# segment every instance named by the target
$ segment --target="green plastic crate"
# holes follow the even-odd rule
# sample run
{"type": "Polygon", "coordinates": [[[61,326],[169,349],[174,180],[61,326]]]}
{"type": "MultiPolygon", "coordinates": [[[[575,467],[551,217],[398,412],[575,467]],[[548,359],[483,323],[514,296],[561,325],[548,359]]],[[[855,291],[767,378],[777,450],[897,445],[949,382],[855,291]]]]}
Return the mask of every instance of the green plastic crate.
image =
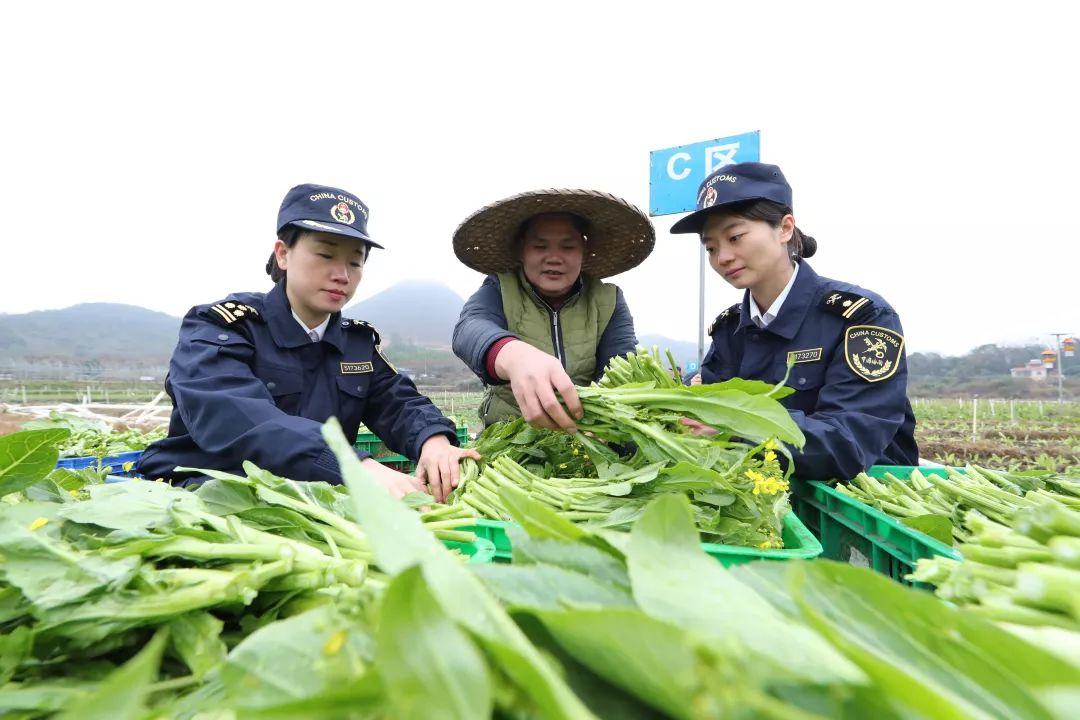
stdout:
{"type": "MultiPolygon", "coordinates": [[[[823,548],[822,557],[872,569],[904,584],[927,587],[904,579],[913,569],[919,559],[940,556],[960,560],[961,556],[955,549],[923,533],[903,525],[900,521],[875,508],[839,492],[827,483],[818,481],[793,481],[791,500],[794,511],[820,540],[823,548]]],[[[915,468],[908,466],[873,466],[866,473],[880,480],[888,473],[905,480],[915,468]]],[[[948,476],[948,468],[919,467],[920,473],[948,476]]]]}
{"type": "Polygon", "coordinates": [[[701,544],[702,549],[726,567],[742,564],[757,560],[779,561],[784,560],[811,560],[822,554],[823,548],[821,544],[794,512],[789,512],[784,518],[782,533],[784,549],[762,549],[739,546],[705,543],[701,544]]]}
{"type": "MultiPolygon", "coordinates": [[[[397,470],[404,472],[412,472],[415,468],[411,460],[405,456],[394,452],[376,435],[370,432],[360,432],[353,446],[357,449],[371,454],[372,458],[397,470]]],[[[460,424],[456,429],[458,441],[461,446],[465,446],[468,442],[468,427],[460,424]]]]}
{"type": "MultiPolygon", "coordinates": [[[[822,553],[822,546],[814,536],[792,511],[785,516],[782,531],[782,537],[786,546],[782,549],[763,549],[706,543],[701,544],[702,549],[725,566],[729,566],[746,563],[755,560],[772,560],[813,559],[822,553]]],[[[512,556],[512,547],[506,528],[514,523],[509,522],[479,519],[475,525],[464,529],[474,531],[479,538],[487,539],[494,545],[495,551],[494,563],[510,563],[512,556]]]]}
{"type": "Polygon", "coordinates": [[[478,534],[477,538],[471,542],[464,542],[445,540],[442,544],[449,549],[457,550],[468,557],[467,564],[485,564],[493,562],[496,552],[494,544],[490,541],[482,537],[478,534]]]}
{"type": "Polygon", "coordinates": [[[494,555],[493,562],[498,563],[511,563],[512,550],[510,540],[506,528],[514,523],[503,521],[498,521],[481,518],[477,520],[476,525],[461,529],[474,532],[478,537],[486,540],[492,544],[494,549],[494,555]]]}

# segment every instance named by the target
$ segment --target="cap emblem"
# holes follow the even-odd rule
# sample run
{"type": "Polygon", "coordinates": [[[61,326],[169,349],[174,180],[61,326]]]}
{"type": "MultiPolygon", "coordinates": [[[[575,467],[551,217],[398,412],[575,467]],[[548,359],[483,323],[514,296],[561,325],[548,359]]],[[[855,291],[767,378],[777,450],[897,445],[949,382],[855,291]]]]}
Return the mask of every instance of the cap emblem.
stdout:
{"type": "Polygon", "coordinates": [[[350,225],[355,222],[355,216],[348,204],[345,202],[339,202],[331,208],[330,213],[331,217],[337,222],[350,225]]]}
{"type": "Polygon", "coordinates": [[[718,194],[714,187],[709,187],[706,192],[701,205],[705,208],[712,207],[716,202],[718,194]]]}

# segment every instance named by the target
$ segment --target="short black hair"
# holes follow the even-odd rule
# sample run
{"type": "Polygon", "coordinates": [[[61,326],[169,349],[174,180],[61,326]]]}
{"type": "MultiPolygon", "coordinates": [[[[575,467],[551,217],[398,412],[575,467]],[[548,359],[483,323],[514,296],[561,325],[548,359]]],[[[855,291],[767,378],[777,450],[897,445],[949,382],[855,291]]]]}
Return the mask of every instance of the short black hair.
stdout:
{"type": "MultiPolygon", "coordinates": [[[[278,239],[282,241],[287,248],[293,248],[301,237],[309,231],[294,225],[287,225],[278,232],[278,239]]],[[[265,270],[275,284],[279,282],[286,277],[286,271],[281,269],[278,265],[276,259],[276,255],[272,252],[265,266],[265,270]]],[[[371,247],[366,241],[363,245],[363,257],[366,263],[371,247]]]]}
{"type": "MultiPolygon", "coordinates": [[[[759,199],[752,199],[718,208],[714,215],[720,215],[740,217],[745,219],[765,222],[774,228],[779,228],[784,217],[794,213],[790,207],[769,200],[759,199]]],[[[792,259],[810,257],[816,253],[817,242],[813,237],[806,235],[797,226],[793,232],[791,240],[788,244],[789,255],[792,259]]]]}

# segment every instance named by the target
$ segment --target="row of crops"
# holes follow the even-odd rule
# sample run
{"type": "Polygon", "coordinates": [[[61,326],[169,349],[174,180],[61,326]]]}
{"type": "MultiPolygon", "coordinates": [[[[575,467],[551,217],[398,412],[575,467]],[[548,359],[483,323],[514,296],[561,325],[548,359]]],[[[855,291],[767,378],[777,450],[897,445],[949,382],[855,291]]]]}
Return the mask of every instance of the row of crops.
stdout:
{"type": "Polygon", "coordinates": [[[613,363],[603,381],[580,393],[587,412],[576,435],[537,430],[518,421],[492,426],[474,441],[483,460],[464,460],[461,485],[441,504],[420,493],[395,501],[361,468],[353,443],[332,420],[323,431],[344,472],[344,485],[296,482],[248,464],[238,473],[215,473],[195,491],[88,468],[58,467],[75,433],[57,423],[0,438],[0,715],[14,717],[189,718],[744,718],[1072,717],[1080,694],[1080,480],[1062,472],[1013,473],[991,468],[876,468],[843,482],[794,480],[789,448],[801,445],[801,434],[779,402],[787,388],[739,380],[710,386],[682,387],[656,354],[641,352],[613,363]],[[716,436],[691,436],[683,416],[717,427],[716,436]]]}

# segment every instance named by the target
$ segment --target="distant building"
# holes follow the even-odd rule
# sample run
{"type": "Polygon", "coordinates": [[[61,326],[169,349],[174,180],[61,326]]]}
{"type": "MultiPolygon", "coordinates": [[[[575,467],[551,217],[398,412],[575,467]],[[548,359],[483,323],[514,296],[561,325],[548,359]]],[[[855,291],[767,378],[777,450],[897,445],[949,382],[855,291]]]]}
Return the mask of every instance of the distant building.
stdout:
{"type": "Polygon", "coordinates": [[[1028,379],[1038,381],[1046,381],[1049,373],[1049,371],[1040,359],[1031,359],[1025,366],[1017,368],[1012,368],[1010,372],[1013,378],[1028,379]]]}

